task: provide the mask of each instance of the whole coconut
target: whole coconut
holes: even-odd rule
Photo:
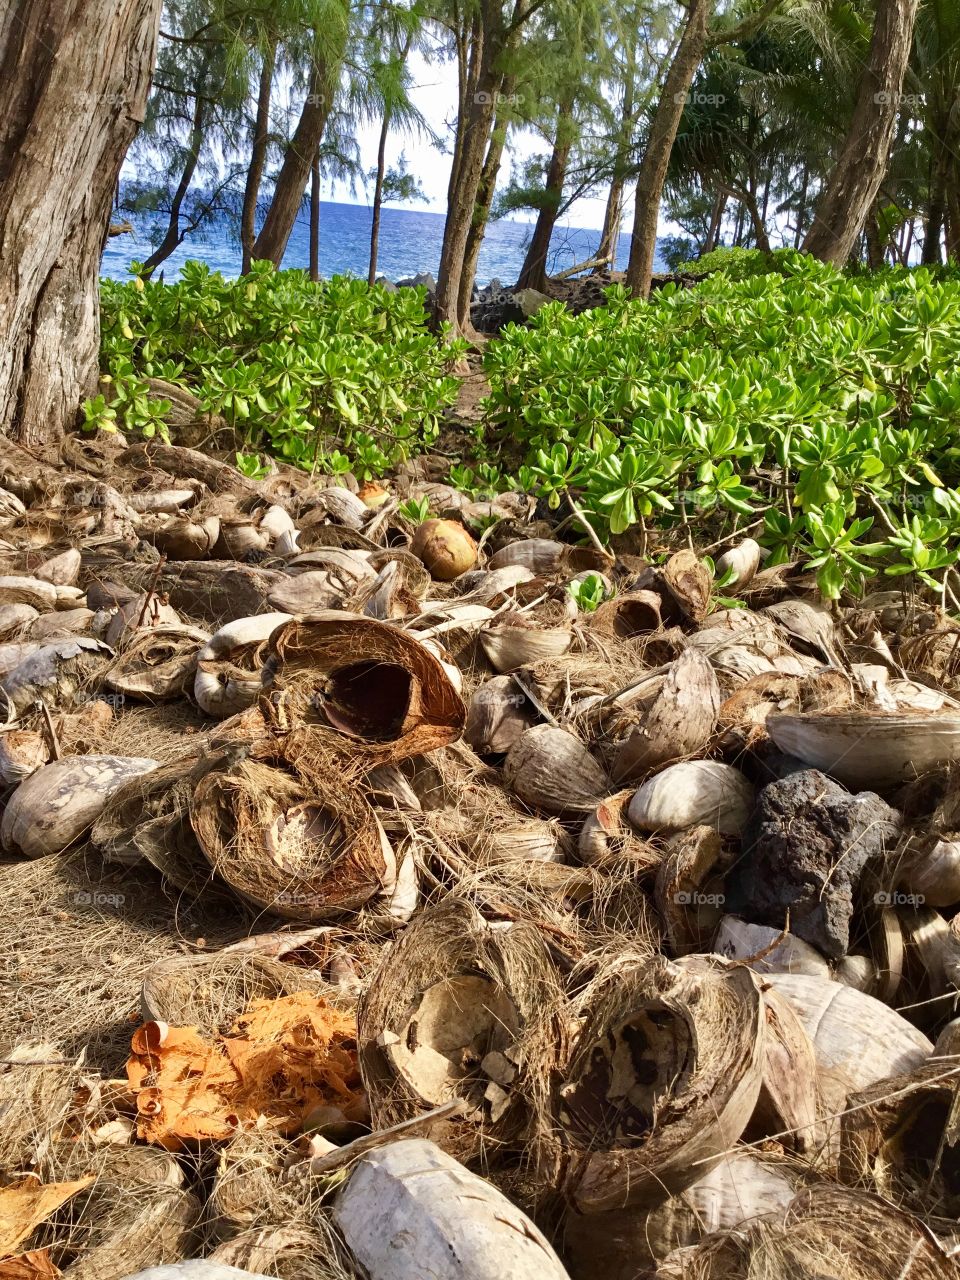
[[[421,560],[436,581],[451,581],[474,567],[477,557],[477,544],[464,527],[456,521],[437,519],[429,519],[421,524],[414,535],[410,550]]]

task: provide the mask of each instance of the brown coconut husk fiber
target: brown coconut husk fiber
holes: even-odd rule
[[[662,1263],[656,1274],[657,1280],[802,1280],[822,1277],[841,1280],[951,1280],[957,1269],[935,1237],[919,1220],[878,1196],[824,1183],[800,1193],[782,1215],[770,1221],[760,1220],[737,1232],[709,1236],[699,1245],[677,1251]]]
[[[90,1178],[90,1183],[34,1232],[30,1247],[50,1250],[53,1262],[78,1280],[122,1280],[130,1271],[178,1261],[193,1255],[201,1240],[202,1201],[189,1187],[183,1171],[174,1158],[156,1148],[111,1142],[98,1145],[85,1135],[77,1139],[52,1142],[39,1161],[37,1172],[44,1182],[61,1182]]]
[[[550,1074],[565,1045],[562,987],[541,935],[530,923],[489,924],[468,901],[455,896],[425,910],[386,951],[361,1001],[358,1018],[361,1064],[375,1126],[384,1127],[412,1118],[455,1098],[463,1098],[470,1109],[464,1120],[450,1122],[449,1133],[434,1138],[464,1159],[478,1153],[485,1143],[526,1145],[539,1140],[541,1124],[545,1123]]]
[[[219,904],[183,904],[175,892],[165,892],[160,876],[150,867],[108,867],[89,845],[65,853],[3,867],[4,910],[0,915],[0,986],[13,996],[0,1001],[0,1055],[7,1058],[15,1045],[47,1043],[55,1050],[51,1057],[74,1063],[82,1052],[87,1070],[118,1074],[129,1050],[130,1035],[138,1020],[140,985],[147,965],[162,956],[178,954],[192,943],[217,948],[252,932],[253,914],[234,903],[228,911]]]
[[[439,660],[423,645],[398,627],[368,618],[330,613],[304,621],[294,621],[279,628],[270,638],[264,676],[267,703],[277,726],[283,730],[312,725],[334,730],[352,752],[383,764],[432,751],[458,738],[465,722],[465,707]]]
[[[240,760],[212,770],[197,784],[190,802],[191,822],[200,846],[217,875],[243,897],[286,919],[322,921],[357,911],[382,890],[392,891],[396,877],[396,859],[376,816],[357,789],[346,785],[342,768],[314,756],[305,772],[293,763],[300,755],[297,742],[261,739]]]

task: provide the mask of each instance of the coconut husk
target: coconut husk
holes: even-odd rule
[[[283,1221],[277,1225],[252,1227],[233,1236],[216,1247],[207,1257],[210,1262],[284,1280],[357,1280],[358,1273],[348,1257],[344,1245],[323,1215],[319,1214],[307,1223],[296,1226]]]
[[[670,840],[666,853],[657,870],[654,895],[658,911],[664,926],[665,941],[672,955],[677,957],[706,949],[723,915],[725,873],[734,861],[734,851],[725,844],[716,829],[708,826],[696,826]]]
[[[640,962],[626,955],[603,970],[578,1001],[583,1024],[560,1090],[558,1119],[569,1158],[567,1193],[579,1212],[596,1213],[633,1206],[650,1208],[696,1182],[740,1137],[756,1106],[762,1082],[765,1018],[759,983],[748,970],[712,958],[692,957],[678,966],[658,956]]]
[[[644,635],[658,630],[662,624],[662,601],[659,593],[647,590],[639,590],[623,594],[601,603],[588,620],[589,627],[599,633],[625,639]]]
[[[47,856],[67,849],[91,827],[102,811],[109,797],[125,783],[153,770],[158,763],[150,758],[83,755],[55,760],[45,765],[20,784],[4,811],[0,827],[0,842],[6,852],[32,858]]]
[[[139,631],[130,637],[118,655],[104,671],[104,681],[108,688],[120,694],[152,701],[159,701],[183,696],[193,684],[200,650],[210,639],[209,634],[197,628],[178,623],[173,625],[160,625]]]
[[[3,676],[0,686],[13,712],[19,716],[31,703],[40,700],[49,707],[68,709],[84,701],[96,680],[100,677],[112,654],[110,648],[95,639],[77,638],[55,642],[33,650]]]
[[[379,763],[389,763],[432,751],[457,739],[462,731],[467,710],[440,662],[424,646],[396,627],[371,619],[339,613],[285,625],[272,635],[263,679],[271,718],[280,728],[317,727],[335,736],[344,752]]]
[[[709,660],[693,648],[681,655],[666,674],[662,686],[640,722],[620,746],[613,767],[613,778],[622,783],[640,781],[666,764],[697,754],[707,743],[715,727],[720,705],[720,689]]]
[[[779,1214],[792,1202],[805,1173],[799,1164],[780,1157],[736,1149],[684,1192],[645,1214],[632,1208],[600,1214],[567,1214],[563,1229],[563,1247],[572,1280],[593,1280],[600,1275],[606,1280],[634,1280],[676,1249],[692,1246],[713,1232],[743,1229],[759,1219]]]
[[[659,1266],[655,1280],[753,1280],[760,1275],[769,1280],[796,1280],[800,1277],[841,1277],[845,1280],[902,1280],[905,1264],[911,1280],[947,1280],[955,1275],[955,1266],[935,1237],[917,1218],[900,1210],[887,1201],[867,1193],[823,1183],[800,1193],[781,1216],[752,1224],[744,1231],[717,1233],[692,1248],[678,1250]]]
[[[905,1019],[880,1001],[863,992],[841,983],[802,974],[771,973],[764,976],[764,982],[788,1001],[800,1019],[814,1047],[824,1114],[836,1118],[842,1111],[848,1094],[864,1089],[888,1077],[913,1071],[930,1057],[933,1047],[930,1041]],[[836,1123],[828,1125],[831,1138],[835,1137]]]
[[[960,1131],[957,1120],[957,1088],[960,1077],[960,1064],[954,1059],[934,1059],[909,1074],[888,1078],[848,1097],[846,1109],[840,1120],[839,1174],[850,1185],[865,1187],[915,1212],[956,1219],[960,1205]]]
[[[504,774],[507,784],[517,797],[531,808],[555,815],[588,814],[611,788],[605,772],[583,744],[573,734],[552,725],[538,725],[527,730],[509,750],[504,766]]]
[[[535,712],[527,697],[509,676],[498,676],[486,681],[473,693],[469,700],[464,730],[464,741],[480,754],[500,754],[508,751],[524,731],[534,723]]]
[[[374,813],[356,789],[350,787],[341,764],[312,757],[305,771],[291,763],[300,758],[300,740],[294,733],[281,744],[270,738],[262,739],[231,764],[210,771],[196,786],[190,802],[191,822],[199,844],[216,875],[249,900],[287,919],[323,921],[359,910],[377,894],[390,894],[397,885],[397,860]]]
[[[254,999],[274,999],[300,991],[320,995],[331,1002],[348,1005],[335,985],[325,980],[320,969],[309,968],[254,951],[227,949],[218,952],[165,958],[151,965],[144,977],[140,1001],[143,1020],[197,1027],[206,1035],[225,1033]]]
[[[618,866],[631,866],[638,879],[652,879],[664,858],[664,850],[639,837],[626,819],[627,806],[633,794],[631,789],[603,799],[585,820],[578,841],[578,858],[584,865],[602,867]]]
[[[455,1098],[464,1098],[471,1110],[463,1120],[447,1122],[450,1132],[432,1135],[453,1154],[475,1151],[482,1141],[536,1141],[545,1118],[549,1075],[565,1045],[561,984],[539,930],[525,920],[499,927],[490,925],[469,901],[451,897],[421,913],[386,952],[361,1001],[358,1018],[361,1065],[375,1127],[387,1127]]]
[[[193,691],[198,705],[210,715],[223,718],[238,714],[254,704],[261,690],[262,669],[267,653],[267,643],[273,631],[291,619],[289,614],[273,612],[234,620],[215,633],[198,653]]]
[[[183,1185],[183,1172],[169,1154],[150,1148],[114,1144],[98,1145],[88,1132],[75,1142],[55,1142],[42,1159],[41,1167],[47,1178],[88,1177],[92,1180],[43,1230],[38,1242],[49,1249],[58,1266],[74,1280],[121,1280],[134,1267],[141,1269],[179,1261],[192,1256],[200,1241],[201,1201]]]

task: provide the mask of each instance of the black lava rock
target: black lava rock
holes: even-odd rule
[[[750,921],[782,928],[789,909],[791,931],[832,959],[846,955],[856,891],[867,864],[882,857],[900,835],[901,815],[873,792],[852,794],[818,770],[803,770],[770,784],[760,793],[756,809],[743,839],[744,859],[739,872],[741,909]]]

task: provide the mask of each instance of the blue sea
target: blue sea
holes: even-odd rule
[[[422,272],[438,273],[444,222],[443,214],[384,207],[382,215],[377,272],[395,281]],[[320,270],[325,278],[339,273],[366,277],[372,214],[368,206],[326,201],[321,203]],[[175,279],[185,260],[200,260],[229,277],[239,274],[241,258],[236,227],[224,219],[189,238],[160,268],[167,282]],[[477,283],[483,285],[496,278],[506,285],[517,279],[533,224],[503,220],[489,224],[479,259]],[[130,261],[145,259],[152,250],[151,231],[158,224],[148,215],[131,217],[136,234],[112,237],[103,255],[101,274],[114,278],[127,278]],[[589,258],[598,246],[601,232],[563,225],[555,230],[547,269],[554,274]],[[285,268],[309,266],[309,218],[305,210],[296,223],[283,264]],[[625,233],[621,238],[616,266],[625,270],[631,238]],[[658,255],[657,270],[665,269]]]

